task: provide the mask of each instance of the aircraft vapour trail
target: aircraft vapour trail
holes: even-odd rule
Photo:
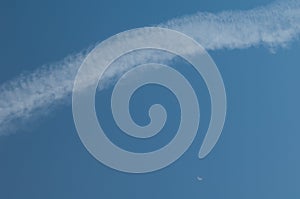
[[[226,48],[230,49],[243,48],[259,45],[261,44],[270,47],[285,46],[290,41],[298,36],[300,32],[300,1],[298,0],[278,1],[270,5],[245,11],[226,11],[218,14],[206,13],[200,13],[171,20],[161,25],[161,26],[180,31],[192,37],[208,50],[212,50]]]
[[[277,1],[269,5],[245,11],[225,11],[217,14],[201,12],[193,15],[177,18],[158,25],[160,27],[164,27],[180,31],[192,37],[200,43],[206,50],[229,49],[238,49],[261,45],[267,46],[269,48],[284,47],[290,42],[298,38],[300,31],[300,0],[295,0],[283,1]],[[69,98],[72,91],[74,78],[80,65],[89,51],[84,51],[77,54],[69,56],[62,61],[57,63],[42,67],[31,74],[27,75],[22,75],[0,86],[0,135],[5,135],[13,132],[12,128],[15,127],[15,121],[24,120],[28,119],[40,109],[44,109],[57,103]],[[141,53],[133,56],[126,56],[118,61],[118,67],[113,67],[108,72],[104,82],[109,82],[116,75],[136,62],[141,62],[155,57],[155,52],[145,54]],[[168,60],[172,58],[167,56],[156,59],[163,60]]]

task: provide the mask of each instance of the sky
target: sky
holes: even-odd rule
[[[176,198],[296,198],[300,196],[299,185],[300,169],[299,149],[300,129],[298,124],[300,107],[299,74],[299,8],[285,13],[286,7],[264,15],[264,11],[273,8],[273,1],[239,1],[227,0],[221,3],[207,0],[195,1],[81,1],[1,1],[0,66],[1,104],[0,161],[0,198]],[[221,137],[212,152],[204,159],[198,159],[198,152],[208,127],[210,115],[210,104],[209,95],[203,79],[195,74],[184,60],[177,59],[171,66],[186,75],[191,81],[199,99],[201,110],[200,127],[195,140],[186,153],[174,163],[161,170],[144,174],[132,174],[116,171],[102,164],[90,155],[80,140],[73,121],[70,93],[62,89],[60,94],[52,98],[53,91],[68,80],[72,83],[72,75],[87,53],[94,45],[118,33],[129,29],[157,25],[172,28],[184,32],[197,40],[206,48],[218,67],[223,78],[227,96],[227,118]],[[113,120],[109,104],[113,85],[110,84],[96,93],[96,106],[99,122],[107,132],[114,132],[106,135],[118,145],[132,151],[149,151],[159,148],[169,141],[175,134],[180,116],[177,99],[167,90],[155,85],[144,86],[132,98],[131,108],[133,118],[140,126],[150,123],[146,113],[152,103],[162,103],[168,112],[168,119],[159,136],[147,141],[136,140],[124,135]],[[56,78],[55,84],[46,84],[49,78],[39,82],[41,91],[49,94],[46,100],[32,102],[32,110],[13,109],[22,102],[28,102],[32,94],[23,90],[19,83],[29,82],[28,90],[35,81],[28,81],[35,78],[42,79],[51,75]],[[3,110],[18,110],[19,115],[13,112],[13,119],[7,124],[5,120],[10,119]]]

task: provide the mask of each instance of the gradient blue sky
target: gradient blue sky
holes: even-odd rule
[[[262,46],[239,50],[218,50],[209,52],[222,74],[227,91],[228,103],[228,115],[223,133],[217,145],[207,158],[199,160],[197,156],[209,120],[209,96],[201,79],[196,87],[204,92],[199,96],[201,109],[202,125],[192,146],[177,162],[162,170],[147,174],[126,174],[111,169],[101,164],[90,155],[80,141],[73,122],[71,107],[63,105],[56,107],[48,114],[42,115],[25,125],[12,135],[0,137],[0,198],[16,199],[53,198],[173,198],[226,198],[231,199],[276,198],[299,198],[300,159],[299,154],[300,129],[299,125],[300,99],[299,84],[300,43],[298,39],[285,48],[277,48],[274,53]],[[29,73],[42,65],[60,60],[72,53],[78,52],[119,32],[134,28],[158,24],[172,18],[201,11],[217,12],[227,10],[245,10],[273,2],[269,0],[260,1],[228,0],[222,2],[203,0],[187,1],[113,1],[67,1],[63,0],[43,1],[0,1],[0,23],[1,27],[0,38],[0,85],[23,72]],[[177,127],[178,111],[177,103],[166,90],[156,87],[145,87],[145,96],[138,92],[133,100],[137,104],[132,108],[138,123],[147,123],[147,118],[143,116],[143,107],[157,101],[166,104],[171,116],[164,131],[172,134],[172,129]],[[110,117],[105,117],[103,123],[108,130],[116,128]],[[147,146],[156,147],[151,144],[145,145],[135,144],[141,150],[148,150]],[[115,141],[122,146],[132,142],[128,140],[122,143],[116,137],[112,136]],[[99,93],[97,97],[104,97],[110,92],[110,88]],[[97,116],[110,115],[109,110],[105,110]],[[168,137],[160,137],[164,139],[154,143],[159,146]],[[185,63],[179,62],[174,67],[180,69]],[[97,103],[98,108],[106,108],[105,103]],[[153,94],[160,97],[151,100]],[[189,74],[193,81],[193,75],[187,71],[183,71]],[[198,176],[203,177],[202,181],[197,180]]]

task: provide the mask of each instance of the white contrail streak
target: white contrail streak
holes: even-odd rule
[[[82,62],[85,56],[85,53],[81,53],[69,56],[60,62],[49,66],[44,66],[27,76],[22,75],[17,78],[6,83],[0,86],[0,135],[11,133],[14,128],[14,123],[11,121],[20,119],[23,120],[29,118],[34,111],[40,108],[44,108],[58,101],[63,99],[69,95],[72,89],[73,84],[73,80],[76,74],[78,68]]]
[[[200,13],[171,20],[161,25],[161,26],[180,31],[192,37],[208,50],[212,50],[226,48],[231,49],[240,48],[244,48],[263,44],[269,47],[285,46],[290,41],[298,37],[300,30],[300,0],[281,0],[267,6],[261,7],[246,11],[226,11],[218,14],[206,13]]]
[[[165,23],[160,24],[159,26],[174,29],[182,32],[194,38],[204,47],[208,50],[227,49],[235,49],[246,48],[251,46],[264,45],[271,48],[284,46],[299,36],[300,32],[300,1],[298,0],[276,2],[267,6],[245,11],[226,11],[218,14],[208,13],[200,13],[171,20]],[[42,67],[36,71],[29,75],[22,75],[0,86],[0,135],[10,134],[16,120],[23,120],[31,117],[37,110],[46,108],[69,97],[72,91],[73,83],[77,71],[88,51],[66,57],[62,62]],[[133,61],[147,59],[147,56],[141,54],[135,57],[131,56],[118,63],[120,68],[110,70],[106,79],[108,81],[123,69],[129,66]]]

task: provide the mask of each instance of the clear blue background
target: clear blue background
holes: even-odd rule
[[[221,50],[209,52],[219,68],[224,80],[227,91],[228,103],[228,116],[222,136],[211,154],[203,160],[199,160],[197,156],[209,119],[209,98],[202,81],[199,82],[199,89],[204,88],[200,97],[203,120],[197,137],[190,149],[176,162],[165,169],[152,173],[139,175],[122,173],[111,169],[101,164],[90,155],[81,143],[75,129],[70,106],[61,106],[49,115],[41,118],[29,126],[13,135],[0,137],[0,199],[67,198],[164,198],[210,198],[214,199],[221,198],[235,199],[248,198],[300,198],[299,184],[300,172],[299,144],[300,140],[299,114],[300,108],[299,76],[300,72],[299,63],[300,41],[294,41],[288,48],[277,49],[275,55],[263,46],[240,50]],[[225,10],[244,10],[267,4],[271,0],[257,1],[237,0],[215,1],[202,0],[188,1],[171,0],[161,1],[117,1],[113,0],[101,1],[67,1],[63,0],[41,1],[14,1],[2,0],[0,4],[0,64],[1,68],[0,83],[10,80],[22,72],[30,72],[42,65],[63,59],[66,55],[80,51],[119,32],[129,29],[157,24],[172,18],[201,11],[217,12]],[[151,102],[137,93],[136,96],[137,108],[133,107],[133,112],[142,115],[138,110]],[[169,93],[160,88],[145,88],[150,93],[160,93],[171,98],[171,104],[176,106],[176,102]],[[172,116],[165,131],[177,126],[176,116]],[[146,123],[148,118],[136,117],[137,122]],[[177,108],[170,108],[170,112],[178,113]],[[105,96],[109,90],[98,94]],[[161,97],[161,101],[166,104],[166,99]],[[197,180],[198,176],[203,177],[202,181]],[[106,128],[115,128],[112,124]]]

